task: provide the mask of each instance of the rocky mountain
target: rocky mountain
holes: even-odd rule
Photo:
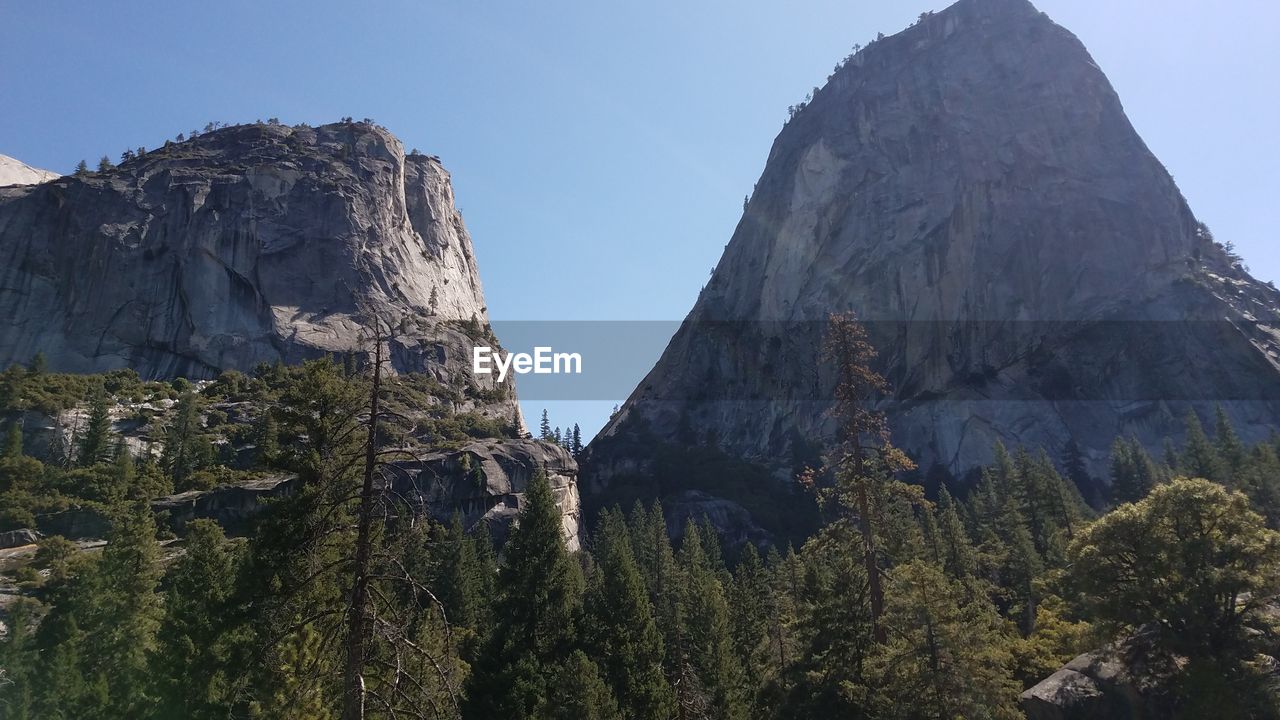
[[[454,377],[469,372],[469,359],[473,338],[486,334],[487,314],[471,241],[454,203],[449,176],[437,158],[406,152],[392,134],[371,124],[346,122],[316,127],[253,124],[220,129],[143,154],[108,172],[65,177],[40,185],[0,188],[0,366],[24,361],[41,352],[55,371],[94,372],[129,366],[145,377],[210,377],[225,369],[247,370],[262,362],[293,362],[327,353],[366,352],[370,346],[361,329],[375,318],[395,330],[391,357],[397,370],[429,373],[451,386],[491,384],[488,378]]]
[[[576,548],[579,511],[575,461],[561,448],[531,440],[487,438],[486,428],[523,429],[514,383],[472,373],[470,359],[475,344],[499,346],[491,331],[472,243],[455,203],[449,175],[436,157],[406,151],[389,131],[365,121],[291,127],[272,122],[225,127],[133,157],[112,170],[45,180],[37,171],[2,175],[33,183],[0,188],[0,369],[42,354],[50,371],[93,374],[127,367],[146,379],[204,379],[277,361],[290,365],[328,353],[362,357],[373,349],[368,329],[376,322],[392,334],[386,341],[393,370],[414,375],[393,407],[422,433],[407,440],[430,455],[402,471],[422,487],[397,489],[418,498],[423,512],[447,521],[456,510],[469,527],[484,520],[498,536],[514,517],[529,479],[538,469],[549,474],[564,516],[566,539]],[[256,512],[263,499],[287,491],[290,477],[265,476],[155,501],[175,520],[212,516],[234,531]],[[138,458],[159,454],[173,400],[151,398],[112,406],[113,429]],[[71,447],[88,411],[83,404],[68,410],[0,410],[0,420],[14,420],[24,428],[29,452],[43,458],[51,447]],[[224,429],[252,425],[265,403],[222,401],[210,404],[203,422],[212,428],[215,415]],[[254,469],[259,454],[247,432],[226,432],[216,445],[228,468]],[[87,538],[102,530],[93,513],[71,512],[41,520],[43,530]],[[441,450],[440,423],[466,429],[475,447]]]
[[[667,496],[705,487],[707,449],[732,461],[715,492],[733,500],[784,485],[799,464],[815,462],[831,432],[832,377],[821,354],[822,336],[828,313],[852,311],[867,323],[893,391],[882,400],[898,444],[918,459],[923,476],[964,478],[992,457],[993,442],[1046,449],[1055,456],[1074,439],[1093,475],[1104,476],[1108,446],[1117,435],[1133,434],[1158,453],[1163,437],[1179,437],[1190,409],[1208,421],[1220,403],[1242,435],[1258,440],[1280,421],[1280,292],[1256,279],[1198,222],[1172,179],[1132,127],[1113,88],[1079,40],[1024,0],[962,0],[854,53],[792,117],[773,143],[764,172],[712,277],[660,360],[589,449],[583,497],[599,503],[646,493]],[[654,448],[698,449],[700,463],[656,461]]]
[[[0,154],[0,186],[17,185],[33,185],[49,181],[60,177],[57,173],[32,167],[20,161],[6,155]]]

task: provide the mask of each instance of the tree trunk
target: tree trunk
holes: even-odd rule
[[[863,539],[864,551],[864,563],[869,582],[872,630],[874,639],[877,644],[884,644],[887,640],[887,635],[880,622],[883,613],[884,599],[882,580],[878,567],[874,533],[871,525],[870,506],[867,488],[869,481],[865,473],[865,459],[859,442],[855,438],[854,445],[855,474],[857,487],[857,500],[859,519],[859,529]]]
[[[371,531],[374,495],[374,474],[376,466],[376,442],[379,412],[379,398],[382,357],[381,333],[375,335],[375,356],[371,394],[363,482],[358,509],[358,527],[353,570],[354,575],[348,610],[348,629],[343,688],[343,720],[363,720],[365,700],[364,670],[368,643],[371,635],[369,612],[368,574],[372,550]]]

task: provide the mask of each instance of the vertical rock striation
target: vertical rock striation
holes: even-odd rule
[[[1198,223],[1173,181],[1131,126],[1111,85],[1079,41],[1024,0],[963,0],[900,33],[877,41],[848,60],[778,134],[751,200],[707,287],[657,364],[590,448],[584,471],[586,501],[615,497],[621,483],[668,495],[688,489],[688,479],[652,476],[654,445],[714,444],[724,454],[770,468],[774,482],[787,479],[798,462],[814,460],[831,434],[832,379],[820,354],[827,313],[853,311],[868,324],[894,392],[883,400],[897,441],[928,471],[962,477],[989,460],[995,440],[1058,452],[1074,437],[1095,475],[1102,476],[1111,439],[1130,432],[1158,452],[1162,438],[1179,435],[1189,409],[1208,417],[1221,402],[1243,435],[1260,439],[1280,418],[1280,293],[1252,278]]]

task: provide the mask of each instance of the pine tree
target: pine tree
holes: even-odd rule
[[[575,423],[572,430],[570,446],[570,452],[575,458],[579,456],[583,449],[583,445],[581,437],[581,431],[578,423]]]
[[[174,406],[165,430],[164,448],[161,457],[161,465],[172,479],[175,489],[181,491],[190,489],[190,479],[194,473],[212,463],[212,446],[202,432],[203,426],[198,397],[193,393],[187,392],[182,395]]]
[[[163,616],[163,610],[157,588],[161,573],[155,523],[149,504],[144,500],[125,502],[113,511],[112,524],[102,556],[94,573],[94,623],[85,628],[89,633],[88,647],[95,663],[106,672],[110,700],[106,715],[121,718],[141,717],[154,702],[148,657],[156,649],[156,634]]]
[[[937,509],[937,521],[939,533],[939,541],[941,548],[941,566],[948,575],[954,579],[961,581],[973,576],[977,570],[977,563],[974,549],[952,497],[946,487],[941,487]]]
[[[653,612],[644,581],[633,554],[627,528],[619,512],[603,513],[595,546],[598,564],[586,601],[589,633],[588,641],[615,696],[620,700],[622,715],[628,720],[662,720],[670,716],[674,708],[674,696],[663,674],[664,647],[661,634],[654,621]]]
[[[553,436],[547,410],[543,409],[541,418],[539,439],[546,441],[551,441],[554,436]]]
[[[1100,504],[1101,499],[1096,480],[1088,472],[1083,451],[1073,436],[1065,446],[1063,453],[1063,465],[1066,477],[1070,480],[1081,496],[1094,502]]]
[[[100,159],[96,170],[101,173],[107,172],[111,170],[115,167],[108,156],[104,155]]]
[[[745,696],[743,670],[734,653],[727,600],[718,574],[704,550],[701,534],[691,521],[686,526],[679,557],[682,579],[681,598],[692,664],[708,701],[709,717],[715,720],[739,720],[748,716],[749,706]]]
[[[77,464],[82,467],[87,467],[109,459],[111,450],[114,446],[111,426],[109,398],[102,388],[97,388],[91,395],[86,428],[79,440],[76,457]]]
[[[1231,475],[1232,480],[1244,467],[1247,457],[1246,448],[1237,435],[1228,415],[1220,404],[1216,409],[1215,420],[1215,433],[1214,444],[1219,456],[1225,464],[1225,471]]]
[[[0,716],[14,720],[34,720],[35,688],[38,654],[34,641],[33,629],[38,607],[35,601],[21,598],[8,609],[7,632],[0,640]]]
[[[451,624],[479,634],[489,623],[492,609],[494,577],[497,569],[494,562],[492,546],[487,533],[487,526],[482,524],[483,537],[471,537],[465,532],[460,515],[455,513],[443,538],[444,551],[438,578],[436,593],[445,607]]]
[[[74,175],[80,177],[84,176],[88,174],[88,166],[86,161],[82,158],[77,164],[74,171]]]
[[[1117,505],[1140,500],[1155,486],[1158,475],[1156,466],[1139,442],[1135,439],[1118,438],[1112,443],[1111,454],[1112,503]]]
[[[3,451],[0,455],[0,458],[7,459],[17,459],[23,457],[23,442],[22,429],[18,422],[11,422],[7,430]]]
[[[912,463],[890,443],[887,420],[884,414],[871,408],[872,397],[887,390],[887,381],[869,366],[877,354],[868,339],[866,329],[851,315],[833,315],[829,318],[825,349],[827,358],[835,365],[837,381],[834,413],[838,420],[839,458],[836,470],[837,486],[830,495],[844,514],[856,517],[863,544],[862,555],[869,583],[872,630],[877,643],[886,638],[878,623],[884,602],[875,524],[874,498],[886,495],[894,471],[913,469]]]
[[[583,582],[579,568],[567,552],[562,535],[560,513],[545,474],[539,471],[529,483],[517,524],[504,548],[505,562],[498,575],[497,606],[503,608],[472,670],[463,714],[467,717],[487,717],[520,720],[540,717],[552,696],[559,667],[568,659],[577,636]]]
[[[1194,412],[1189,412],[1186,421],[1186,438],[1178,469],[1183,474],[1189,477],[1202,478],[1222,483],[1227,481],[1227,469],[1217,449],[1205,434],[1198,418]]]
[[[622,720],[624,716],[619,710],[617,702],[603,678],[597,665],[581,650],[576,650],[569,656],[552,688],[553,695],[545,715],[546,720]]]
[[[170,568],[164,579],[166,613],[158,634],[158,649],[153,658],[154,676],[159,679],[160,716],[198,719],[226,717],[230,699],[223,695],[231,684],[226,675],[237,670],[229,667],[230,653],[223,631],[231,609],[228,604],[233,594],[237,560],[234,549],[217,524],[208,519],[198,519],[188,524],[184,555]]]
[[[767,666],[770,659],[766,647],[769,622],[769,610],[773,602],[768,573],[755,546],[748,542],[744,547],[733,575],[733,582],[729,592],[731,624],[735,647],[735,653],[742,663],[749,695],[762,685],[767,673]]]
[[[998,718],[1013,720],[1023,717],[1016,704],[1021,687],[1011,677],[1011,658],[1003,621],[985,597],[970,592],[959,583],[949,579],[934,565],[917,561],[895,568],[888,590],[885,623],[891,630],[887,644],[877,648],[870,662],[873,716],[923,718]]]

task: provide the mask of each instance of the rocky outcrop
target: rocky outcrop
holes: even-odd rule
[[[25,546],[36,543],[40,537],[40,533],[31,529],[18,529],[15,530],[0,532],[0,549],[6,549]]]
[[[6,155],[0,154],[0,186],[17,185],[33,185],[49,181],[60,177],[58,173],[35,168]]]
[[[261,513],[268,501],[292,493],[297,478],[288,476],[274,475],[247,480],[233,485],[222,486],[204,491],[189,491],[156,499],[151,504],[152,510],[168,520],[169,526],[180,535],[187,524],[196,519],[209,519],[215,521],[230,534],[243,534],[250,529],[254,518]]]
[[[579,537],[581,513],[577,482],[578,465],[568,451],[558,445],[530,439],[518,440],[481,440],[455,451],[431,453],[413,462],[397,461],[393,489],[397,496],[406,500],[440,522],[448,523],[456,512],[460,515],[465,527],[472,529],[479,523],[486,523],[499,546],[504,542],[510,526],[522,507],[524,492],[535,473],[541,471],[546,474],[561,512],[564,535],[569,549],[576,552],[581,546]]]
[[[615,481],[644,467],[655,443],[673,443],[714,442],[724,453],[768,466],[775,482],[788,480],[799,462],[815,462],[834,430],[829,411],[834,381],[820,346],[828,313],[853,311],[866,322],[893,390],[880,405],[889,415],[895,439],[926,471],[963,478],[992,457],[993,442],[1047,449],[1055,457],[1074,438],[1096,476],[1104,476],[1108,446],[1117,435],[1133,434],[1157,452],[1164,437],[1179,437],[1189,409],[1207,418],[1222,403],[1242,436],[1260,440],[1280,418],[1280,292],[1255,280],[1200,226],[1171,178],[1131,126],[1111,85],[1078,40],[1023,0],[962,0],[899,34],[881,39],[854,55],[779,133],[749,204],[707,286],[657,364],[591,446],[584,464],[586,501],[609,502]],[[690,488],[681,476],[653,481],[673,494]]]
[[[487,314],[471,242],[454,202],[449,176],[437,158],[404,151],[398,139],[372,124],[347,122],[312,128],[258,124],[229,127],[148,152],[107,172],[64,177],[38,185],[0,188],[0,367],[43,353],[52,370],[89,373],[128,366],[144,377],[210,377],[225,369],[249,370],[262,361],[293,363],[327,353],[365,353],[371,348],[365,328],[377,321],[394,332],[389,354],[397,371],[426,373],[448,386],[495,390],[493,376],[472,376],[468,359],[474,343],[497,344],[487,336]],[[510,418],[517,408],[510,392],[492,414]]]
[[[413,461],[397,461],[391,464],[389,493],[419,514],[447,524],[456,512],[471,531],[483,522],[498,545],[502,545],[522,506],[529,481],[539,471],[546,473],[560,510],[565,538],[570,550],[580,550],[581,511],[577,486],[578,463],[560,446],[530,439],[512,440],[480,440],[457,450],[428,453]],[[297,480],[290,475],[262,475],[207,490],[193,490],[152,500],[151,509],[180,535],[193,519],[211,519],[233,535],[245,534],[269,501],[293,493]],[[94,508],[80,507],[37,517],[42,532],[75,539],[104,538],[110,524],[101,512]],[[14,533],[0,533],[0,548],[5,547],[6,538]]]

